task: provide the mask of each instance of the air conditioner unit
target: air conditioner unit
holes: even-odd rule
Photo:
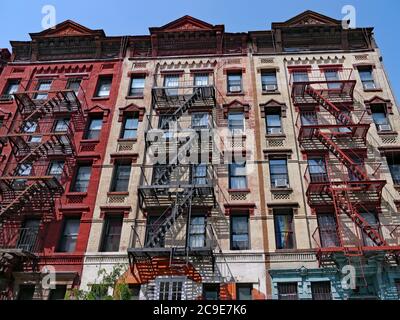
[[[391,124],[382,124],[378,125],[379,132],[380,131],[391,131],[392,129],[390,125]]]
[[[240,92],[242,91],[241,86],[230,86],[229,89],[230,92]]]
[[[266,91],[276,91],[277,89],[277,85],[273,84],[265,84],[263,90]]]
[[[269,133],[272,134],[281,134],[282,132],[281,128],[269,128]]]
[[[287,179],[275,179],[274,182],[274,186],[278,188],[287,188],[288,186],[288,184]]]

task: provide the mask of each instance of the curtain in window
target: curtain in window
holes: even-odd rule
[[[321,241],[322,246],[325,247],[335,247],[339,246],[339,240],[336,227],[337,226],[334,214],[318,214],[317,219],[318,217],[318,223]]]
[[[190,247],[193,248],[201,248],[205,246],[206,224],[206,220],[204,216],[195,216],[191,218],[190,231]]]
[[[275,217],[276,240],[276,245],[277,249],[288,249],[293,248],[293,235],[292,231],[293,215],[289,214],[276,214]]]

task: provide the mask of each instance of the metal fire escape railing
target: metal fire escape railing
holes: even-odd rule
[[[149,225],[145,226],[146,240],[140,246],[128,249],[128,254],[132,268],[146,259],[153,269],[154,260],[161,256],[168,256],[170,268],[188,266],[190,257],[195,257],[203,259],[211,259],[213,273],[215,261],[213,251],[216,247],[215,231],[206,226],[208,240],[201,246],[194,247],[190,245],[190,228],[193,215],[192,206],[215,208],[216,200],[214,187],[216,180],[216,172],[213,165],[209,164],[209,154],[206,163],[190,162],[181,162],[188,153],[196,154],[209,152],[198,143],[202,131],[207,131],[209,140],[214,121],[212,119],[204,120],[197,126],[192,126],[192,122],[188,122],[187,111],[196,111],[213,110],[216,106],[216,102],[214,82],[211,75],[203,76],[200,82],[196,82],[192,74],[181,74],[169,82],[164,75],[157,74],[154,78],[154,85],[152,93],[153,103],[153,110],[149,117],[149,127],[145,135],[146,139],[146,154],[165,153],[166,157],[166,163],[149,162],[142,166],[142,173],[141,184],[138,190],[140,207],[148,211],[161,209],[161,214]],[[136,239],[140,239],[140,235],[136,225],[132,229]],[[157,129],[152,126],[159,119]],[[173,153],[169,152],[171,148],[175,148]],[[204,145],[210,145],[208,139]]]
[[[70,90],[59,90],[55,91],[18,92],[14,94],[18,113],[14,120],[10,125],[2,127],[0,131],[0,143],[3,147],[9,145],[11,149],[11,154],[7,163],[0,172],[0,225],[2,234],[8,233],[9,229],[15,229],[14,221],[18,221],[26,213],[33,214],[38,213],[43,221],[53,216],[55,200],[63,194],[64,190],[63,186],[71,175],[75,161],[76,151],[74,139],[75,132],[82,130],[84,121],[81,104],[74,91]],[[21,241],[10,243],[2,242],[1,249],[9,249],[14,243],[16,248],[21,249]],[[25,246],[29,249],[35,246]],[[34,236],[30,235],[30,239]]]
[[[380,206],[381,198],[381,193],[386,181],[377,179],[380,164],[376,164],[374,169],[370,162],[369,173],[365,167],[364,160],[353,149],[358,149],[360,141],[365,145],[366,137],[370,124],[364,111],[353,109],[353,92],[356,81],[352,79],[351,70],[343,69],[328,70],[323,68],[318,70],[303,70],[300,76],[293,73],[291,78],[292,96],[293,101],[300,113],[296,125],[299,131],[298,140],[305,150],[315,149],[318,141],[320,147],[334,156],[337,160],[336,164],[331,160],[324,159],[324,163],[307,167],[305,177],[308,182],[307,196],[309,205],[313,207],[328,205],[333,206],[337,221],[336,231],[339,238],[336,245],[338,248],[325,248],[321,246],[317,256],[320,260],[327,256],[326,252],[344,251],[346,255],[363,255],[363,251],[371,249],[362,243],[355,243],[349,240],[344,233],[344,224],[342,220],[345,216],[371,241],[376,248],[390,250],[387,242],[377,228],[368,221],[360,212],[367,209],[363,204]],[[352,113],[361,111],[362,115],[357,116],[358,122],[353,121]],[[310,112],[310,105],[323,108],[316,113],[314,107]],[[356,196],[364,195],[363,200]]]

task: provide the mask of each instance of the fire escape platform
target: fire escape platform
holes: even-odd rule
[[[161,248],[160,247],[156,248],[148,247],[150,248],[128,248],[128,255],[137,258],[149,258],[164,257],[168,257],[172,254],[176,257],[184,257],[187,253],[191,256],[202,256],[207,257],[212,254],[212,247],[190,248],[186,249],[185,247]]]

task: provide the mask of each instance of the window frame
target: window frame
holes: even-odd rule
[[[3,100],[6,98],[10,100],[13,100],[13,94],[18,92],[21,84],[21,79],[8,79],[5,85],[4,89],[2,93],[2,98]],[[17,90],[13,91],[10,89],[14,86],[16,85],[16,89]]]
[[[254,287],[252,283],[237,283],[236,286],[236,300],[246,301],[253,300],[252,293]],[[250,297],[250,299],[241,299],[239,298],[240,294],[239,295],[240,289],[248,289],[250,290],[250,294],[246,296]]]
[[[247,166],[246,162],[240,163],[232,162],[234,163],[232,163],[228,165],[229,183],[229,189],[232,190],[247,190],[248,186],[247,176],[246,172],[243,174],[233,174],[237,168],[233,167],[237,167],[246,171],[247,171]],[[235,180],[242,181],[246,182],[244,184],[244,188],[233,188],[234,183],[232,182]]]
[[[35,91],[38,91],[34,94],[33,99],[33,100],[37,100],[41,101],[49,99],[48,98],[48,94],[50,90],[51,92],[51,88],[53,84],[53,79],[40,79],[37,84],[36,87]],[[48,83],[48,90],[40,90],[41,85]],[[47,92],[48,93],[43,93],[43,92]],[[38,98],[39,97],[41,98]]]
[[[62,253],[72,253],[76,252],[76,245],[77,245],[80,232],[81,222],[81,218],[79,217],[65,217],[63,222],[62,231],[60,235],[60,236],[57,248],[57,252]],[[69,234],[65,234],[67,224],[71,221],[78,222],[78,226],[77,231],[76,233]],[[67,247],[68,242],[66,242],[66,239],[72,239],[73,242],[74,240],[74,246],[73,250],[66,250],[66,245]]]
[[[311,286],[312,300],[333,300],[332,293],[332,285],[330,281],[311,281]],[[319,290],[323,291],[328,288],[330,289],[325,292],[315,292]],[[316,287],[317,285],[321,286],[317,288]],[[325,288],[323,287],[326,286]]]
[[[111,75],[102,75],[98,77],[97,85],[96,86],[95,93],[94,97],[96,98],[105,99],[110,97],[112,88],[113,76]],[[107,92],[108,94],[101,94],[102,89],[100,88],[103,86],[108,84],[109,86],[108,92],[107,91],[103,89],[103,90]],[[109,80],[109,84],[105,82]]]
[[[146,80],[146,76],[144,75],[132,75],[131,77],[129,89],[128,96],[131,97],[139,98],[144,96],[144,92]],[[143,82],[143,87],[133,87],[135,79],[136,80],[142,80]],[[137,92],[133,94],[133,90],[137,90]]]
[[[299,300],[299,295],[298,282],[278,282],[277,284],[277,288],[278,300]],[[292,286],[291,288],[295,288],[295,291],[287,293],[288,292],[282,293],[284,292],[281,292],[284,286],[286,286],[286,289],[290,288],[290,286]]]
[[[266,134],[269,135],[281,135],[283,134],[282,117],[282,112],[280,108],[266,108],[265,111],[265,116]],[[269,125],[269,117],[271,117],[272,116],[278,116],[279,118],[279,126],[275,125]],[[274,133],[272,129],[279,129],[279,132]]]
[[[236,214],[232,214],[230,217],[230,250],[238,251],[251,250],[250,226],[250,217],[249,213],[238,213]],[[244,218],[246,219],[247,228],[247,232],[238,233],[234,233],[233,226],[233,219]],[[234,239],[235,234],[240,236],[245,235],[247,236],[247,244],[241,248],[233,245],[236,241]]]
[[[286,158],[272,158],[268,160],[269,164],[269,170],[271,187],[272,188],[276,189],[281,188],[289,188],[290,186],[289,173],[288,163],[288,159]],[[273,173],[273,168],[284,168],[285,173]],[[286,177],[286,185],[282,186],[277,185],[276,181],[280,179],[282,180],[285,179]],[[283,161],[286,163],[282,164],[274,164],[272,163],[277,161]],[[285,176],[285,178],[275,178],[278,177],[282,177]]]
[[[384,132],[391,132],[393,129],[389,119],[387,110],[385,104],[377,103],[379,104],[371,104],[370,107],[371,116],[374,123],[377,131],[379,132],[377,133]],[[383,130],[380,126],[386,126],[390,127],[386,130]],[[377,116],[378,115],[382,115],[380,119],[378,119],[382,121],[378,121]]]
[[[117,161],[114,165],[113,171],[110,188],[109,192],[127,192],[129,191],[129,187],[130,177],[132,170],[132,166],[131,162],[125,161]],[[119,172],[119,169],[124,168],[128,168],[129,166],[129,173],[126,178],[121,179],[121,172]],[[122,180],[124,184],[125,182],[127,187],[120,190],[119,191],[118,183],[121,183]]]
[[[123,222],[124,216],[123,214],[109,214],[105,216],[101,238],[100,252],[119,252],[121,242],[121,238],[123,226]],[[115,234],[110,232],[110,228],[117,226],[119,229],[119,233],[115,233]],[[118,223],[118,225],[111,225],[111,223]],[[114,242],[114,237],[119,240]],[[117,248],[115,251],[114,244]],[[111,245],[109,244],[111,239]],[[118,245],[115,244],[118,242]]]
[[[261,82],[262,92],[265,93],[277,92],[278,91],[278,87],[277,74],[276,70],[265,70],[261,71]],[[266,77],[271,77],[269,76],[273,75],[274,81],[264,81],[265,76]],[[268,90],[267,87],[269,85],[273,85],[276,87],[273,89]]]
[[[227,93],[230,94],[238,94],[243,93],[243,72],[241,71],[232,71],[227,73]],[[230,77],[234,77],[236,76],[240,76],[240,79],[238,80],[230,79]],[[241,89],[239,90],[232,90],[231,91],[232,87],[238,87]],[[238,82],[238,84],[232,84],[232,82]]]
[[[296,249],[295,232],[294,213],[292,208],[283,209],[275,209],[273,213],[274,225],[275,246],[277,250],[281,250]],[[288,231],[287,229],[282,230],[278,222],[279,221],[278,217],[282,217],[280,216],[290,218],[290,224],[284,223],[285,226],[289,227]],[[283,238],[282,235],[286,235]],[[284,241],[281,240],[284,239]]]
[[[85,193],[87,193],[87,191],[90,185],[91,176],[92,172],[92,164],[86,163],[81,163],[83,164],[78,164],[76,167],[74,177],[71,184],[70,188],[70,192]],[[76,188],[77,182],[81,182],[80,178],[79,180],[78,178],[79,174],[79,170],[84,167],[89,168],[90,168],[89,178],[86,185],[85,191],[80,190],[82,189]],[[85,181],[87,180],[82,180]]]
[[[122,140],[137,140],[137,136],[139,124],[139,113],[137,112],[132,112],[125,114],[123,117],[121,128],[120,137],[118,137]],[[127,128],[127,124],[128,120],[130,120],[132,119],[134,120],[136,124],[136,128]],[[126,132],[134,132],[134,137],[125,137]]]
[[[185,287],[185,277],[170,277],[172,278],[160,279],[156,279],[156,294],[157,300],[162,301],[179,301],[186,300]],[[176,283],[178,287],[178,290],[174,290],[174,286]],[[168,287],[166,291],[161,292],[162,288]],[[180,299],[173,299],[178,297]]]
[[[83,140],[96,140],[96,141],[100,140],[103,127],[103,115],[97,114],[98,115],[94,114],[89,116],[89,120],[86,127]],[[91,129],[92,123],[95,121],[100,121],[101,125],[100,129]],[[93,137],[93,133],[97,133],[94,135]]]
[[[198,213],[192,215],[190,220],[189,231],[188,233],[189,237],[189,247],[192,248],[205,248],[207,245],[207,215]],[[196,237],[196,239],[202,239],[203,246],[192,246],[192,237]],[[203,219],[202,224],[193,224],[193,220],[197,218],[201,218]],[[201,227],[203,231],[198,231]],[[197,227],[200,226],[200,228]]]
[[[75,94],[77,97],[79,94],[81,89],[81,85],[83,80],[82,78],[69,78],[66,85],[66,90],[72,90]],[[73,83],[78,83],[78,88],[76,89],[71,88],[71,84]]]
[[[374,90],[378,89],[378,87],[375,78],[373,68],[372,66],[359,66],[357,69],[361,82],[364,91],[367,90]],[[369,75],[368,79],[365,78],[365,74],[368,73]],[[368,86],[371,85],[370,87]]]
[[[246,127],[246,120],[245,113],[242,111],[230,111],[227,116],[228,126],[228,128],[232,135],[242,135],[245,133]],[[242,123],[241,128],[236,128],[239,127],[235,124],[234,126],[232,123],[233,122],[239,122],[239,120],[231,119],[230,118],[230,117],[239,115],[242,117]]]

